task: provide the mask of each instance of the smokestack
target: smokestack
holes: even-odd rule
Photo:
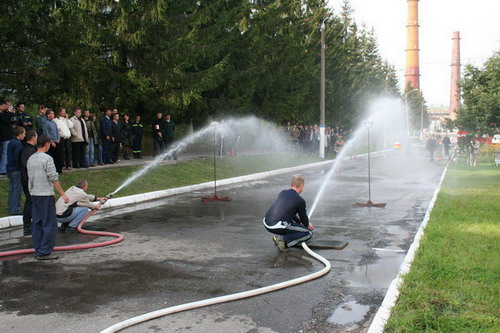
[[[460,35],[459,31],[454,31],[452,39],[452,52],[451,75],[451,82],[450,105],[450,118],[454,121],[457,117],[457,110],[461,107],[460,98],[460,89],[459,84],[461,76],[460,71],[461,71],[460,56]]]
[[[407,0],[408,6],[407,36],[406,61],[405,86],[405,89],[409,81],[413,88],[420,89],[419,57],[419,35],[418,12],[418,4],[419,0]]]

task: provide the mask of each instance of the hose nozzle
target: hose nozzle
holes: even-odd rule
[[[115,193],[113,192],[109,193],[106,197],[108,199],[112,198]]]

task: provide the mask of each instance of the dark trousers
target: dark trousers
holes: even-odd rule
[[[86,146],[85,142],[73,142],[71,143],[72,147],[72,151],[73,167],[76,168],[86,167],[85,158],[85,146]]]
[[[27,178],[26,179],[22,179],[23,190],[26,199],[23,211],[23,226],[25,231],[31,231],[32,221],[32,201],[31,196],[28,189],[28,185]]]
[[[62,139],[62,137],[60,143],[62,152],[61,157],[62,155],[62,160],[64,167],[69,168],[71,168],[72,164],[72,148],[70,139]]]
[[[133,138],[132,147],[134,156],[140,156],[142,147],[142,136],[134,136]]]
[[[112,162],[111,149],[111,141],[104,138],[102,140],[102,150],[103,148],[102,155],[103,163],[107,163]]]
[[[304,226],[293,221],[280,221],[273,225],[269,225],[265,221],[265,226],[268,231],[275,234],[282,236],[288,248],[300,243],[304,242],[308,240],[313,236],[313,232]]]
[[[48,152],[49,155],[53,158],[57,173],[62,173],[63,163],[63,152],[62,143],[60,142],[55,144],[57,145],[54,147],[51,146]]]
[[[119,158],[120,142],[115,141],[111,143],[111,147],[112,157],[113,162],[117,162]]]
[[[162,154],[165,148],[165,144],[162,138],[158,137],[155,137],[153,140],[153,151],[152,156],[155,157],[160,154]]]
[[[173,144],[175,140],[174,138],[166,138],[164,139],[165,145],[165,150],[167,150],[171,149]],[[174,157],[176,160],[177,158],[177,156],[176,151],[174,151],[170,154],[169,153],[169,158],[170,160],[170,155]]]
[[[51,254],[54,247],[57,234],[57,221],[54,196],[32,196],[32,203],[33,207],[32,212],[32,234],[33,248],[34,246],[36,256],[43,256]]]

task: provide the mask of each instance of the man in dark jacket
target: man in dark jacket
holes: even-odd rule
[[[14,115],[13,109],[9,107],[9,103],[6,101],[0,101],[0,137],[1,141],[0,158],[0,175],[6,175],[7,157],[7,148],[10,141],[14,136],[13,132],[12,119]]]
[[[287,247],[291,247],[299,243],[309,240],[313,235],[314,228],[307,215],[306,210],[306,201],[299,195],[302,191],[304,187],[304,179],[299,176],[292,177],[291,189],[281,191],[277,198],[273,203],[267,212],[263,221],[266,228],[269,232],[276,234],[273,239],[279,250],[283,252],[287,252]]]
[[[163,135],[164,131],[164,125],[165,127],[164,121],[162,118],[162,113],[157,111],[156,118],[153,122],[152,126],[153,142],[153,150],[152,157],[154,158],[158,155],[163,153],[165,146]]]
[[[111,149],[112,138],[111,121],[110,114],[111,116],[111,110],[107,109],[104,114],[105,115],[101,118],[100,125],[100,129],[102,141],[102,145],[103,151],[102,156],[104,164],[115,164],[112,160]]]
[[[8,203],[8,212],[12,215],[21,215],[21,196],[22,186],[21,181],[20,158],[23,147],[22,141],[25,136],[25,130],[21,125],[13,129],[15,137],[9,142],[8,149],[8,160],[6,169],[9,182]]]
[[[166,150],[170,149],[175,140],[175,124],[171,119],[171,117],[168,113],[165,117],[164,128],[163,136],[165,144],[165,148]],[[174,160],[177,160],[177,155],[175,151],[171,154],[174,158]],[[169,154],[168,159],[172,158]]]
[[[16,103],[16,108],[18,119],[18,124],[23,127],[25,128],[26,132],[32,130],[33,126],[33,119],[29,114],[25,112],[25,104],[21,102]]]
[[[118,162],[119,158],[120,145],[122,140],[122,128],[120,118],[118,113],[114,113],[112,117],[112,122],[111,126],[112,132],[112,145],[111,143],[112,159],[115,164],[116,163]]]
[[[37,141],[37,135],[35,131],[27,131],[25,138],[25,144],[21,153],[20,161],[21,173],[21,181],[24,194],[26,198],[23,213],[23,217],[24,235],[28,235],[31,234],[32,216],[32,202],[28,187],[28,179],[27,162],[30,156],[34,154],[38,150],[35,146]]]
[[[142,159],[141,155],[142,145],[143,130],[143,126],[141,122],[141,117],[142,116],[138,115],[135,117],[135,121],[132,125],[132,133],[133,141],[132,145],[133,153],[135,159]]]

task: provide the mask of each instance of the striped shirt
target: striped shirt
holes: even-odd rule
[[[55,192],[54,193],[53,183],[58,181],[58,174],[55,167],[54,162],[52,157],[45,153],[36,151],[27,161],[28,177],[28,186],[31,196],[54,196]]]

